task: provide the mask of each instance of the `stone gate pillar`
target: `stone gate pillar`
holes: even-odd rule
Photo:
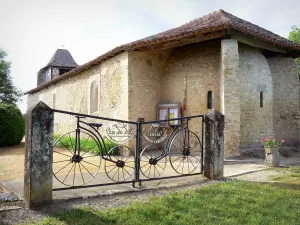
[[[210,179],[219,179],[223,178],[224,162],[224,115],[221,113],[213,109],[208,112],[205,116],[205,137],[204,160],[204,176]]]
[[[26,121],[26,131],[25,154],[25,165],[24,188],[24,199],[26,208],[30,209],[39,207],[52,200],[52,175],[53,147],[53,111],[46,104],[41,101],[27,110]]]
[[[240,155],[240,87],[239,66],[239,62],[238,41],[231,39],[225,39],[221,41],[221,59],[220,66],[221,70],[220,72],[221,80],[220,88],[221,104],[221,111],[225,116],[225,141],[224,139],[225,155],[227,156]]]

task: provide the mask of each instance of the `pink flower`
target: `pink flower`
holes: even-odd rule
[[[265,138],[260,139],[263,141],[265,141]]]
[[[284,142],[283,143],[287,141],[283,140],[280,142]]]

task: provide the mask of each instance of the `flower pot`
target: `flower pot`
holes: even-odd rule
[[[275,146],[277,147],[265,147],[265,150],[266,154],[271,154],[278,153],[279,146]]]
[[[277,147],[265,147],[265,153],[266,151],[265,160],[265,165],[269,167],[278,167],[280,163],[279,154],[279,150],[278,152],[279,146],[275,146]]]

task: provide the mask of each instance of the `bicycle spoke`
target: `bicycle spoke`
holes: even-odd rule
[[[178,152],[182,152],[182,150],[175,145],[172,145],[180,151]]]
[[[83,155],[80,156],[82,157],[96,147],[94,146],[97,146],[97,143],[95,141],[95,145],[89,149],[87,149]],[[100,149],[101,151],[101,148]]]
[[[139,168],[142,168],[151,163],[148,163],[146,164]]]
[[[152,166],[151,164],[149,172],[148,177],[150,177],[150,173]]]
[[[68,134],[70,143],[71,143],[72,148],[74,151],[75,153],[75,148],[73,146],[72,140],[70,136],[70,134]],[[76,140],[78,138],[75,138],[75,142]]]
[[[161,175],[161,172],[160,174],[156,167],[154,167],[158,174]],[[154,176],[155,176],[155,175],[154,174]]]
[[[76,168],[76,164],[75,162],[74,171],[73,181],[73,185],[74,187],[75,177]]]
[[[93,177],[95,176],[89,172],[91,171],[87,170],[87,168],[81,163],[80,162],[81,166],[83,166],[86,171]]]
[[[155,165],[157,165],[164,170],[162,166],[158,164]]]
[[[145,172],[145,173],[150,169],[151,165],[150,165],[146,171]]]
[[[124,180],[125,182],[126,179],[124,173],[124,169],[122,167],[122,172]]]
[[[63,142],[59,139],[59,142],[69,151],[70,151],[71,154],[74,155],[74,151],[73,153],[67,146],[65,146]]]
[[[86,145],[90,137],[89,135],[87,139],[86,139],[84,144],[82,148],[80,149],[84,149],[84,148]],[[81,142],[80,141],[80,143],[81,143]]]
[[[177,158],[183,157],[181,155],[179,156],[173,161],[172,160],[173,163],[179,159]]]
[[[176,172],[177,170],[181,164],[182,163],[182,159],[181,161],[177,168],[176,167]]]
[[[115,165],[111,165],[115,167],[106,173],[109,173],[114,170],[114,168],[118,167]]]
[[[92,163],[88,162],[84,160],[81,160],[86,163],[87,163],[96,167],[100,167]]]
[[[194,156],[190,155],[191,157],[195,158],[198,162],[199,164],[200,160],[201,159],[199,159]]]
[[[70,160],[64,160],[60,161],[52,162],[55,163],[66,162],[70,162]]]
[[[123,168],[128,175],[131,176],[130,172],[129,174],[128,172],[124,167]]]
[[[126,166],[130,168],[135,169],[134,167],[129,166],[125,164],[124,166]]]
[[[64,155],[68,157],[72,157],[71,156],[66,154],[55,151],[52,151],[58,154]]]
[[[118,171],[119,171],[119,166],[113,177],[111,178],[113,179]]]
[[[70,164],[72,163],[70,162],[67,164],[58,171],[55,173],[53,174],[55,175],[65,168]]]
[[[79,163],[78,167],[79,166],[80,171],[83,183],[84,185],[85,183],[82,172],[80,165]]]
[[[74,163],[71,168],[67,174],[63,181],[64,182],[67,177],[74,166]]]
[[[188,158],[188,161],[189,159],[192,165],[193,165],[194,169],[198,167],[196,166],[195,166],[191,159]]]

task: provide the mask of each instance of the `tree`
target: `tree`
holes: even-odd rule
[[[10,75],[10,62],[8,62],[4,59],[7,55],[5,51],[3,51],[0,47],[0,103],[5,103],[12,104],[16,105],[17,103],[20,99],[22,95],[21,91],[16,88],[13,84],[12,79]]]
[[[300,27],[294,26],[293,25],[292,30],[289,34],[289,39],[300,45]],[[300,58],[296,58],[295,61],[297,65],[298,69],[298,73],[300,77]]]

